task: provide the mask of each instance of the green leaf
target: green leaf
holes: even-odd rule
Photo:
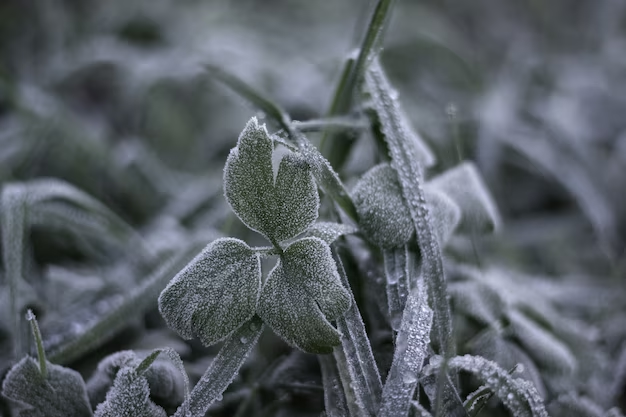
[[[137,370],[131,367],[123,367],[117,374],[113,386],[107,394],[105,402],[98,405],[95,413],[95,417],[167,417],[166,412],[160,407],[151,401],[149,386],[146,377],[138,374]]]
[[[496,205],[474,164],[470,162],[465,162],[430,180],[426,186],[426,190],[437,190],[444,193],[449,197],[460,207],[462,215],[459,227],[462,232],[492,232],[498,230],[501,224],[501,219]]]
[[[83,380],[78,372],[58,365],[47,363],[47,378],[43,377],[36,361],[29,357],[25,357],[10,370],[5,379],[2,386],[2,394],[15,404],[16,416],[21,417],[82,417],[93,416]]]
[[[210,244],[181,271],[177,274],[159,296],[159,309],[168,326],[175,330],[185,339],[190,339],[195,336],[199,337],[204,345],[209,346],[225,338],[253,316],[256,307],[261,281],[261,273],[260,256],[242,241],[232,238],[221,238]]]
[[[324,241],[329,245],[330,245],[338,238],[343,235],[355,233],[357,229],[347,224],[328,222],[316,222],[307,229],[304,234],[305,237],[316,237]]]
[[[275,245],[282,241],[294,237],[305,230],[318,216],[319,198],[314,180],[308,163],[294,153],[289,153],[284,156],[280,163],[275,181],[272,166],[273,143],[264,125],[260,126],[255,118],[251,118],[239,138],[237,146],[231,150],[224,169],[224,190],[226,199],[240,219],[250,228],[263,234]]]
[[[332,347],[340,344],[340,334],[328,321],[342,316],[350,306],[350,295],[343,286],[329,247],[324,241],[313,236],[296,241],[287,247],[276,266],[270,273],[261,292],[258,309],[259,316],[279,335],[289,343],[309,353],[332,353]]]
[[[398,181],[396,172],[387,164],[380,164],[369,170],[357,183],[352,193],[353,200],[356,206],[361,230],[370,241],[383,248],[391,248],[403,245],[414,235],[414,228],[408,208],[402,196],[402,192]]]

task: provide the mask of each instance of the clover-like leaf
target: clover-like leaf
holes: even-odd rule
[[[8,399],[15,404],[18,411],[15,415],[21,417],[88,417],[93,416],[87,395],[84,381],[77,371],[47,362],[47,376],[43,376],[36,361],[30,357],[25,357],[10,370],[5,379],[2,386],[2,394]]]
[[[406,243],[413,236],[414,228],[408,208],[402,196],[402,191],[396,173],[389,164],[380,164],[369,170],[359,181],[353,191],[353,199],[359,218],[359,225],[366,237],[374,243],[384,248],[398,247]]]
[[[248,227],[261,233],[274,244],[294,237],[304,231],[318,217],[319,195],[309,165],[304,159],[291,151],[282,158],[275,180],[272,165],[273,142],[264,125],[259,126],[256,118],[252,118],[248,123],[239,137],[237,146],[231,150],[224,168],[224,191],[226,199],[236,214]]]
[[[342,283],[329,247],[324,241],[315,237],[307,237],[294,242],[286,248],[275,268],[271,271],[261,292],[258,309],[259,316],[279,335],[289,343],[309,353],[331,353],[333,346],[340,345],[340,333],[328,322],[343,315],[350,306],[350,295]]]
[[[260,257],[243,241],[232,238],[222,238],[211,243],[182,270],[177,274],[159,296],[159,309],[168,326],[176,331],[185,339],[190,339],[195,336],[199,337],[204,345],[209,346],[225,338],[254,315],[261,282],[261,272]]]

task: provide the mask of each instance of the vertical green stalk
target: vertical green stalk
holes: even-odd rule
[[[327,113],[329,117],[347,114],[352,110],[353,103],[357,88],[363,77],[372,59],[376,56],[382,42],[383,33],[390,16],[395,0],[379,0],[372,15],[365,35],[356,58],[349,57],[345,63],[339,83],[333,97],[330,108]],[[355,139],[354,133],[325,134],[320,145],[320,150],[337,172],[340,171],[348,156],[349,151]]]
[[[23,260],[26,214],[26,193],[22,186],[12,184],[4,185],[1,197],[0,206],[0,223],[2,234],[3,261],[9,292],[9,311],[13,336],[14,354],[14,359],[18,359],[25,354],[23,339],[21,315],[19,309],[20,293],[19,289],[23,279]]]

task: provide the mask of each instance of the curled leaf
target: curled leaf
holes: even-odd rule
[[[464,162],[427,182],[426,189],[439,191],[444,193],[454,201],[461,208],[462,216],[459,227],[463,232],[485,231],[492,232],[498,230],[502,221],[496,205],[476,166],[470,162]]]
[[[370,241],[384,248],[398,247],[408,242],[414,232],[414,228],[408,208],[403,198],[401,188],[395,171],[387,164],[381,164],[371,169],[362,177],[353,190],[353,200],[357,210],[361,230]]]
[[[340,344],[340,334],[328,321],[342,316],[350,306],[350,297],[348,291],[343,286],[330,250],[327,244],[319,238],[309,237],[298,240],[287,247],[274,269],[270,273],[259,298],[258,314],[274,331],[289,343],[309,353],[332,353],[332,347]]]
[[[2,394],[8,399],[15,404],[16,416],[25,417],[90,417],[92,414],[83,379],[78,372],[55,364],[47,363],[47,376],[44,378],[36,361],[30,357],[25,357],[10,370],[5,379],[2,386]]]
[[[225,338],[253,316],[256,307],[261,281],[261,272],[260,257],[243,241],[232,238],[222,238],[211,243],[182,270],[177,274],[159,296],[159,309],[168,326],[177,331],[183,338],[188,339],[197,336],[207,347]]]
[[[252,118],[245,127],[239,138],[237,146],[231,150],[224,169],[224,190],[226,199],[237,215],[248,227],[261,233],[274,243],[280,242],[294,237],[305,230],[318,216],[319,197],[309,164],[302,158],[291,151],[282,158],[275,180],[272,165],[273,143],[264,125],[259,126],[256,118]]]

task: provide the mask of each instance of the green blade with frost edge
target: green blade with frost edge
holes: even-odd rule
[[[548,417],[543,401],[532,384],[526,380],[512,377],[508,372],[500,367],[495,363],[478,356],[465,355],[451,358],[447,362],[447,366],[451,369],[467,371],[476,376],[483,384],[494,392],[506,407],[510,410],[514,417]],[[435,373],[442,363],[441,357],[434,356],[423,372],[427,375]]]
[[[318,359],[320,366],[324,391],[324,397],[325,411],[328,417],[344,417],[348,415],[348,405],[339,374],[339,372],[333,356],[327,355],[318,355]]]
[[[256,344],[263,330],[263,322],[257,315],[245,323],[225,340],[224,344],[190,394],[189,401],[179,407],[173,417],[203,417],[213,402],[220,400],[223,393],[238,373],[246,358]]]
[[[348,371],[349,383],[354,393],[357,404],[361,404],[362,408],[370,415],[375,415],[380,405],[382,390],[382,383],[366,330],[356,302],[350,289],[349,282],[341,259],[337,253],[333,250],[333,256],[343,285],[350,291],[351,304],[345,315],[336,320],[337,328],[342,334],[341,341]],[[343,379],[347,379],[344,375]]]
[[[381,408],[378,415],[382,417],[390,417],[407,415],[424,361],[428,354],[433,313],[428,304],[426,287],[423,282],[419,281],[414,289],[410,292],[404,312],[401,325],[396,340],[396,347],[391,368],[383,389]],[[416,274],[415,264],[411,270],[411,274]]]
[[[452,327],[449,302],[447,298],[446,281],[443,266],[442,251],[435,232],[424,191],[424,180],[423,171],[424,167],[419,164],[421,160],[416,145],[404,124],[396,94],[393,90],[379,62],[376,58],[371,64],[366,74],[366,87],[372,98],[374,109],[377,113],[389,148],[392,166],[395,170],[416,231],[418,244],[422,253],[422,274],[427,281],[434,312],[434,344],[438,351],[445,354],[454,351],[451,337]]]
[[[352,109],[354,100],[359,85],[363,80],[364,75],[373,57],[377,56],[382,46],[382,40],[385,28],[390,18],[395,0],[379,0],[373,12],[356,58],[351,55],[345,62],[341,77],[334,94],[327,116],[331,117],[348,114]],[[330,163],[336,170],[340,171],[344,164],[355,139],[353,134],[333,134],[329,132],[324,135],[320,147],[321,152],[328,157]]]

